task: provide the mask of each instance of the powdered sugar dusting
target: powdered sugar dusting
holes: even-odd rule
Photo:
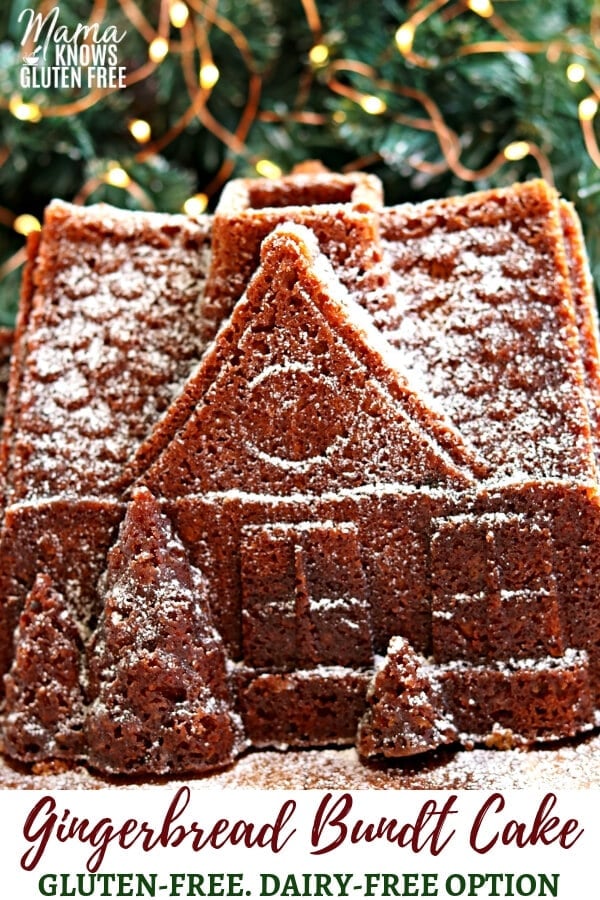
[[[242,724],[229,692],[234,689],[249,737],[258,746],[310,741],[315,745],[352,741],[374,659],[392,636],[387,662],[378,665],[359,733],[361,752],[373,756],[424,752],[442,743],[481,741],[497,748],[589,730],[594,722],[591,639],[574,629],[562,639],[560,616],[575,595],[576,623],[595,597],[591,569],[580,577],[577,566],[596,545],[591,499],[565,507],[584,520],[553,545],[564,522],[542,495],[544,480],[565,479],[574,488],[595,481],[580,353],[566,275],[553,252],[559,239],[532,208],[481,220],[466,201],[460,226],[426,208],[427,228],[403,209],[382,211],[384,245],[397,300],[392,311],[372,214],[366,250],[350,233],[360,222],[340,219],[344,290],[307,230],[288,224],[264,240],[262,269],[200,367],[199,398],[186,388],[187,421],[175,414],[171,464],[145,483],[165,498],[164,508],[146,489],[136,490],[100,588],[101,623],[88,645],[86,738],[92,764],[111,772],[181,773],[226,765],[242,747]],[[84,496],[113,496],[123,488],[122,468],[168,408],[200,356],[210,320],[204,298],[210,225],[175,217],[140,217],[109,210],[76,211],[57,203],[43,233],[27,330],[19,352],[24,365],[15,406],[10,499],[33,505],[53,496],[75,495],[74,519]],[[83,604],[85,576],[62,565],[63,545],[77,539],[35,517],[27,566],[56,561],[61,590],[76,616]],[[356,758],[323,752],[309,775],[299,764],[273,763],[276,786],[317,787],[344,771],[348,788]],[[396,776],[430,774],[426,764],[361,770],[368,784],[387,786]],[[321,733],[313,723],[316,695],[325,718],[334,708],[332,729]],[[457,755],[451,748],[429,756],[444,761],[444,788]],[[491,464],[492,485],[477,480],[483,470],[470,444]],[[535,482],[527,498],[503,489],[528,479]],[[261,781],[248,754],[235,772]],[[485,610],[492,575],[497,593],[493,619]],[[385,338],[358,305],[367,297]],[[355,697],[355,716],[340,730],[339,721]],[[185,547],[171,530],[164,510],[175,517]],[[498,632],[481,644],[480,623]],[[543,506],[543,517],[530,523],[531,509]],[[456,463],[466,465],[469,477],[457,478]],[[198,414],[198,430],[181,428]]]
[[[81,210],[59,203],[51,205],[34,274],[35,288],[23,351],[24,357],[12,451],[10,479],[12,500],[60,494],[114,496],[125,463],[170,403],[201,354],[203,347],[199,326],[209,259],[209,220],[197,222],[181,217],[122,212],[99,206]]]
[[[597,762],[600,751],[600,735],[596,734],[578,742],[566,744],[558,748],[518,749],[497,752],[481,749],[458,752],[454,749],[441,749],[416,760],[364,764],[354,748],[316,750],[258,751],[250,752],[238,759],[234,767],[205,777],[169,781],[174,789],[180,784],[192,785],[194,790],[244,789],[263,790],[391,790],[432,790],[436,789],[497,790],[532,788],[548,790],[600,788],[600,773]],[[38,767],[33,774],[25,774],[0,757],[0,789],[59,790],[113,789],[140,791],[140,782],[120,779],[116,782],[93,775],[83,767],[71,769],[59,764]],[[164,788],[164,783],[145,778],[143,788],[149,792],[155,787]]]
[[[406,365],[416,371],[453,421],[492,466],[495,479],[539,475],[547,477],[582,476],[593,471],[588,416],[582,389],[582,371],[572,310],[566,299],[569,290],[551,255],[541,253],[529,235],[509,221],[498,221],[493,225],[473,224],[460,230],[448,230],[443,224],[423,236],[399,238],[410,210],[399,206],[384,218],[384,247],[394,271],[397,303],[397,323],[389,338],[402,352]]]

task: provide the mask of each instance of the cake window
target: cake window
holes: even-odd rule
[[[241,547],[243,652],[245,662],[253,667],[286,670],[327,665],[358,667],[373,664],[369,610],[357,531],[354,525],[329,522],[251,526],[244,530]]]
[[[431,547],[432,587],[432,632],[434,656],[438,662],[460,659],[496,660],[561,655],[564,649],[556,585],[552,564],[553,546],[550,532],[538,516],[513,513],[494,513],[451,517],[434,522],[435,529]]]

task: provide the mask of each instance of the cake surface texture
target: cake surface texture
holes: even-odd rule
[[[0,556],[0,666],[3,676],[2,741],[5,754],[24,764],[85,764],[97,773],[146,777],[200,774],[230,766],[246,748],[352,746],[364,760],[391,760],[460,745],[506,748],[576,737],[600,725],[600,499],[600,357],[596,309],[581,230],[574,209],[541,180],[417,205],[384,206],[380,183],[372,175],[319,173],[230,182],[213,216],[193,218],[51,203],[40,235],[32,237],[14,340],[1,451],[3,511]]]

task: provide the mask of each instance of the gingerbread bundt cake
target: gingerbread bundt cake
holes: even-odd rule
[[[0,560],[0,665],[4,674],[3,741],[6,753],[21,761],[79,760],[102,772],[146,775],[203,772],[228,764],[246,747],[356,745],[363,757],[400,757],[452,743],[525,744],[577,735],[600,722],[600,508],[598,482],[600,371],[596,314],[581,232],[573,209],[542,181],[421,204],[384,208],[380,185],[373,176],[314,174],[231,182],[214,216],[190,218],[51,203],[40,236],[32,240],[14,346],[2,450],[4,508]]]

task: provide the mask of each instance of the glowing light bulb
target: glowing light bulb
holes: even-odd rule
[[[413,46],[415,34],[415,28],[410,22],[406,22],[398,28],[395,34],[395,41],[398,49],[403,55],[411,52]]]
[[[490,0],[468,0],[468,7],[475,13],[483,18],[490,18],[494,13],[494,8]]]
[[[29,102],[24,102],[17,94],[9,99],[9,110],[14,117],[21,121],[25,121],[36,122],[40,121],[42,117],[40,108],[37,103]]]
[[[148,50],[148,55],[151,61],[155,63],[159,63],[162,62],[169,52],[169,45],[167,40],[162,37],[156,37],[150,44]]]
[[[583,121],[591,121],[596,115],[598,108],[598,100],[593,96],[589,96],[581,101],[578,106],[578,110],[579,118]]]
[[[133,119],[129,124],[129,131],[138,143],[146,143],[150,140],[151,134],[151,129],[150,125],[147,121],[140,119]]]
[[[171,3],[169,13],[170,21],[174,28],[182,28],[186,23],[189,17],[189,10],[187,4],[181,0],[175,0]]]
[[[214,63],[206,63],[201,66],[199,74],[199,82],[201,87],[205,89],[210,89],[216,84],[219,79],[220,75],[219,69],[217,67]]]
[[[112,186],[120,188],[126,188],[131,184],[131,179],[127,172],[122,167],[117,164],[111,164],[108,170],[105,174],[104,179],[106,183]]]
[[[255,164],[255,168],[258,174],[269,179],[275,179],[281,177],[282,171],[278,165],[267,159],[261,159]]]
[[[573,83],[577,83],[581,82],[585,79],[586,75],[586,71],[583,65],[579,63],[571,63],[566,70],[566,74],[569,81]]]
[[[35,231],[41,231],[41,225],[38,219],[34,216],[30,214],[21,214],[14,219],[13,226],[14,230],[21,235],[26,236]]]
[[[346,113],[342,110],[336,110],[332,116],[333,121],[337,124],[343,124],[347,119]]]
[[[190,216],[196,216],[204,213],[208,205],[208,199],[207,195],[203,193],[199,193],[188,198],[184,203],[182,208],[184,213]]]
[[[387,104],[380,98],[373,95],[367,95],[361,99],[360,104],[363,110],[369,114],[374,115],[379,115],[383,113],[387,110]]]
[[[322,65],[327,62],[329,55],[329,49],[324,43],[320,43],[314,45],[309,52],[309,59],[313,65]]]
[[[526,157],[530,152],[530,146],[528,142],[524,141],[516,141],[509,144],[505,147],[503,152],[505,157],[508,161],[518,161]]]

